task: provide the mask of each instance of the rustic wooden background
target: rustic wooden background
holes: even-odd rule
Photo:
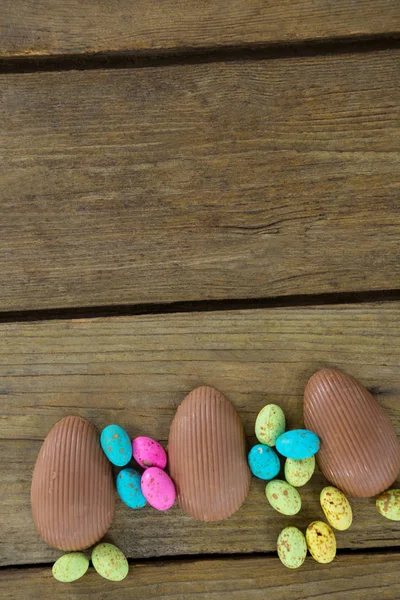
[[[248,500],[237,514],[222,523],[203,524],[186,517],[177,506],[163,514],[148,508],[133,512],[119,502],[107,539],[119,545],[131,560],[130,575],[120,584],[105,581],[92,570],[75,584],[58,584],[51,576],[51,564],[60,555],[37,536],[31,517],[29,499],[32,470],[41,442],[58,419],[71,414],[85,416],[99,427],[118,422],[133,436],[145,433],[165,443],[175,410],[186,394],[197,385],[210,384],[226,394],[239,411],[251,444],[256,413],[269,401],[283,406],[290,427],[302,426],[302,394],[308,378],[317,369],[330,365],[347,371],[363,382],[386,408],[400,436],[400,6],[397,0],[221,0],[197,2],[190,0],[86,0],[0,0],[0,495],[0,597],[15,600],[99,598],[272,600],[305,598],[354,600],[400,598],[400,523],[386,521],[376,511],[374,499],[354,500],[354,526],[337,535],[338,556],[331,565],[319,565],[309,558],[301,569],[291,572],[276,557],[276,535],[289,522],[266,504],[263,482],[253,480]],[[289,521],[302,528],[322,514],[318,498],[325,481],[319,472],[302,490],[303,510]]]

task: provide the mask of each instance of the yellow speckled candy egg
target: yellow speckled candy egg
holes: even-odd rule
[[[311,478],[314,472],[315,468],[315,456],[310,456],[312,457],[297,460],[289,458],[286,459],[285,464],[284,470],[286,479],[289,484],[295,487],[300,487],[306,484]]]
[[[289,526],[282,530],[277,541],[277,547],[278,555],[282,563],[287,567],[293,569],[300,567],[304,562],[307,552],[307,546],[305,538],[302,532],[297,528],[293,526]]]
[[[317,562],[325,564],[332,562],[336,554],[336,538],[331,528],[325,523],[321,521],[314,521],[307,527],[306,534],[306,539],[308,548],[312,556]]]
[[[269,404],[262,408],[256,419],[255,427],[255,431],[258,441],[271,447],[275,446],[277,438],[285,431],[285,416],[281,408],[274,404]]]
[[[55,579],[61,582],[73,582],[80,578],[87,572],[89,565],[89,560],[82,552],[71,552],[60,557],[54,564],[52,568],[52,573]]]
[[[352,510],[349,502],[345,495],[338,489],[332,486],[327,486],[321,491],[320,498],[321,506],[326,517],[331,526],[338,530],[346,530],[352,525]]]
[[[379,511],[382,515],[388,519],[396,521],[400,521],[400,489],[391,489],[379,495],[376,501],[376,505]]]
[[[112,544],[108,543],[101,543],[94,548],[91,558],[95,569],[103,578],[113,581],[121,581],[127,576],[129,568],[127,560],[122,551]]]
[[[297,490],[285,481],[279,480],[272,480],[267,485],[265,491],[267,498],[272,507],[280,513],[289,516],[297,514],[301,508],[301,497]]]

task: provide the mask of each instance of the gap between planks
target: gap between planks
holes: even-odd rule
[[[400,48],[400,32],[393,32],[385,35],[373,36],[368,35],[351,38],[339,38],[326,40],[304,41],[288,43],[250,44],[220,48],[212,46],[200,49],[186,48],[176,49],[162,52],[149,50],[130,52],[119,52],[33,56],[0,57],[0,74],[10,74],[40,72],[51,72],[76,70],[117,69],[166,67],[177,65],[185,65],[208,64],[223,62],[271,60],[290,58],[313,57],[328,55],[363,54],[391,50],[396,50]]]

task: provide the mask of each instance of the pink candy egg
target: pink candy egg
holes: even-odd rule
[[[151,506],[158,510],[163,511],[169,509],[174,504],[176,493],[174,483],[165,471],[157,467],[151,467],[146,469],[141,478],[141,487],[143,495]]]
[[[157,467],[161,469],[165,468],[167,464],[167,456],[163,446],[149,437],[141,436],[136,438],[132,442],[132,447],[133,457],[140,466],[146,469],[150,467]]]

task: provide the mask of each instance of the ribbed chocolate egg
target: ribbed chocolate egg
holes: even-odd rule
[[[33,475],[31,491],[32,514],[38,533],[49,545],[61,550],[70,551],[86,549],[102,538],[109,528],[114,514],[115,494],[111,465],[101,449],[98,432],[92,424],[83,418],[70,416],[56,423],[47,436],[39,452]]]
[[[202,521],[217,521],[229,517],[239,509],[248,494],[251,476],[247,463],[246,442],[244,431],[239,417],[231,403],[219,392],[211,387],[203,386],[192,391],[181,403],[171,426],[168,447],[170,474],[176,485],[178,502],[186,514]]]
[[[334,369],[323,369],[313,375],[306,386],[304,398],[304,421],[306,428],[315,432],[321,440],[321,446],[317,456],[319,466],[326,479],[349,496],[356,497],[371,497],[387,489],[397,477],[400,469],[400,445],[392,425],[383,409],[363,385],[358,382],[352,377]]]

